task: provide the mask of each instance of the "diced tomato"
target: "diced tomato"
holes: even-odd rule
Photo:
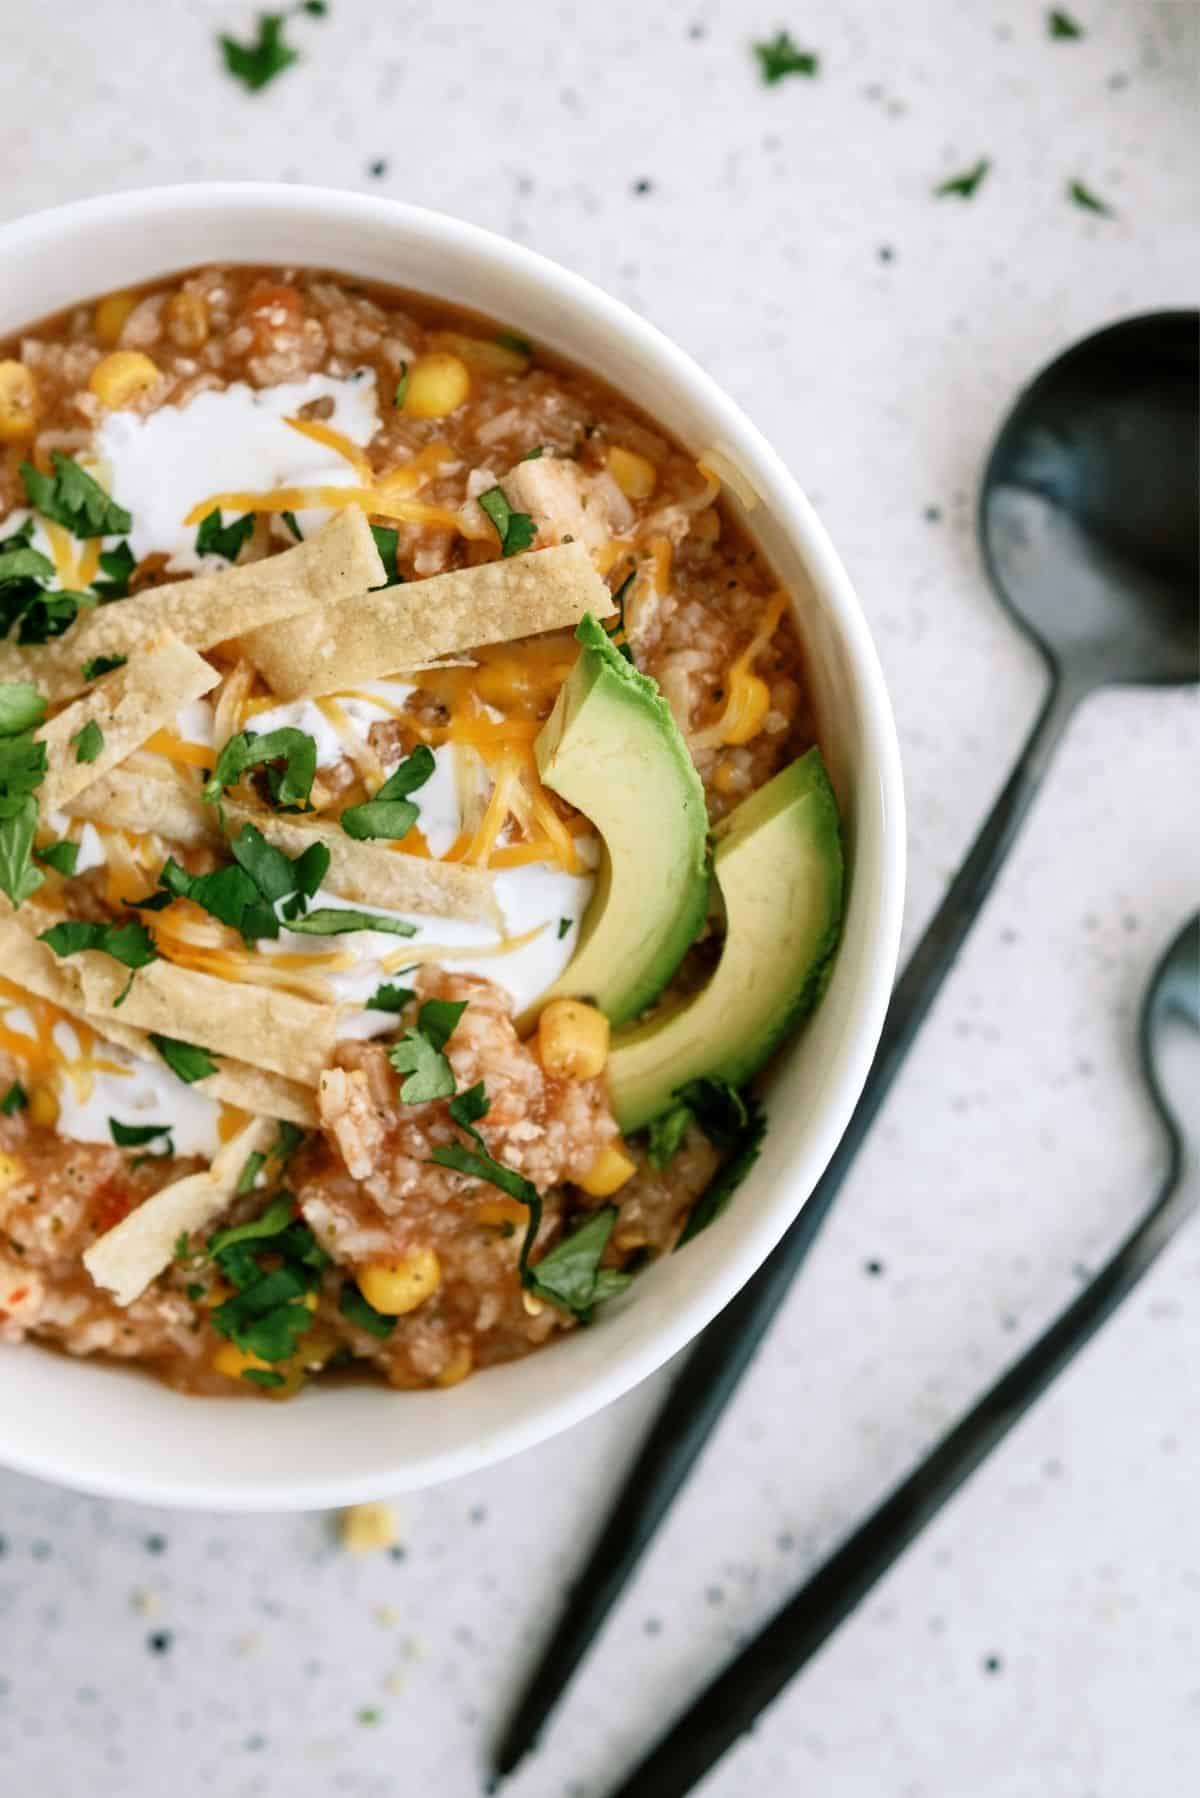
[[[93,1201],[92,1214],[92,1223],[98,1234],[104,1234],[122,1221],[132,1207],[132,1195],[122,1183],[116,1180],[105,1181],[98,1190]]]

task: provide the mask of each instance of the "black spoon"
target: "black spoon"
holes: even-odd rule
[[[1007,854],[1074,709],[1089,693],[1109,683],[1190,683],[1200,674],[1197,609],[1200,467],[1198,313],[1170,311],[1127,320],[1089,337],[1051,364],[1019,398],[995,445],[984,476],[978,521],[985,565],[1001,601],[1043,656],[1050,688],[1014,769],[896,985],[876,1057],[846,1133],[801,1213],[761,1269],[700,1336],[649,1431],[502,1740],[493,1765],[498,1776],[510,1772],[529,1749],[702,1451],[806,1255]]]
[[[1140,1042],[1144,1078],[1168,1142],[1167,1168],[1150,1209],[1088,1285],[928,1456],[835,1552],[698,1697],[611,1798],[684,1798],[829,1638],[922,1529],[1004,1437],[1134,1287],[1197,1208],[1200,1167],[1200,1096],[1196,1052],[1200,1044],[1200,922],[1194,916],[1175,938],[1156,969],[1142,1010]],[[1174,1111],[1164,1091],[1174,1071],[1172,1038],[1178,1024],[1192,1032],[1187,1101]]]

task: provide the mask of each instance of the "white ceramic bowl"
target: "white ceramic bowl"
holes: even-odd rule
[[[0,227],[0,337],[82,299],[208,262],[310,265],[394,283],[494,315],[607,379],[695,452],[716,448],[734,463],[760,498],[748,522],[782,579],[797,595],[826,752],[845,813],[851,877],[845,931],[831,984],[812,1022],[780,1058],[768,1093],[771,1124],[761,1161],[724,1216],[684,1251],[650,1268],[600,1322],[520,1362],[478,1374],[453,1390],[405,1393],[372,1387],[313,1388],[281,1407],[180,1396],[133,1371],[63,1357],[34,1346],[0,1349],[0,1459],[15,1468],[91,1491],[161,1504],[247,1509],[326,1507],[433,1484],[506,1457],[582,1420],[650,1374],[701,1330],[756,1270],[807,1199],[847,1123],[877,1044],[897,956],[904,876],[904,821],[899,754],[880,666],[850,582],[807,500],[759,433],[698,367],[639,317],[578,277],[516,245],[459,221],[385,200],[313,188],[263,184],[207,184],[124,193],[51,210]]]

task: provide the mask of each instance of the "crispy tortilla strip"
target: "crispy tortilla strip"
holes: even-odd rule
[[[173,778],[156,778],[118,767],[83,790],[63,808],[72,817],[86,819],[135,834],[155,834],[174,844],[195,847],[218,840],[220,834],[215,809],[205,804],[198,791],[192,792]]]
[[[90,1011],[85,1007],[77,958],[61,959],[11,917],[0,917],[0,966],[10,981],[82,1022],[103,1039],[146,1061],[162,1061],[147,1032],[120,1020],[118,1016]],[[311,1129],[319,1122],[311,1088],[275,1073],[226,1057],[218,1050],[218,1072],[194,1084],[194,1089],[249,1113],[283,1119]]]
[[[47,772],[38,793],[45,810],[60,809],[123,761],[160,727],[174,720],[180,709],[216,686],[219,673],[200,655],[169,632],[119,669],[96,681],[87,691],[44,724],[37,734],[47,749]],[[78,761],[74,739],[91,722],[99,728],[103,741],[93,761]]]
[[[229,1054],[258,1068],[268,1069],[309,1087],[315,1087],[321,1070],[331,1059],[335,1038],[336,1008],[300,998],[288,992],[247,983],[236,983],[159,959],[137,972],[121,1007],[121,1023],[194,1042],[218,1055]],[[127,970],[109,956],[90,951],[71,958],[79,963],[84,1007],[90,1013],[105,1017],[129,980]]]
[[[119,1306],[130,1305],[172,1261],[177,1240],[214,1222],[234,1199],[239,1177],[249,1154],[267,1151],[278,1129],[273,1120],[256,1118],[220,1149],[208,1170],[176,1181],[158,1191],[84,1252],[83,1262],[95,1283],[111,1292]]]
[[[594,570],[584,546],[573,542],[366,594],[290,624],[286,630],[267,628],[242,632],[242,646],[275,693],[285,699],[331,692],[367,679],[419,669],[440,658],[486,644],[513,640],[578,623],[586,611],[603,618],[615,610],[609,590]]]
[[[61,702],[84,689],[83,664],[101,654],[137,655],[148,640],[168,630],[194,649],[202,651],[254,627],[264,627],[359,593],[387,578],[364,514],[357,506],[346,506],[313,538],[278,554],[213,575],[203,575],[149,590],[87,613],[54,643],[35,650],[8,643],[0,644],[0,680],[32,679],[52,703]]]
[[[353,840],[337,822],[294,815],[283,815],[228,802],[223,806],[230,825],[235,831],[246,823],[254,825],[270,843],[294,858],[316,842],[324,843],[330,851],[329,869],[322,883],[343,898],[387,910],[457,918],[484,923],[501,931],[503,924],[491,876],[485,869],[436,861],[386,848],[379,842]]]

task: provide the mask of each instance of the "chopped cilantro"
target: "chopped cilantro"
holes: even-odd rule
[[[530,1288],[539,1296],[570,1312],[583,1324],[589,1322],[596,1304],[616,1295],[630,1284],[633,1275],[599,1265],[619,1215],[615,1206],[611,1206],[595,1212],[577,1229],[562,1239],[530,1269]]]
[[[328,11],[327,0],[302,0],[296,10],[309,16],[317,18],[324,18]]]
[[[632,665],[634,660],[632,650],[626,636],[625,613],[626,600],[630,589],[637,577],[637,570],[633,569],[626,577],[613,596],[613,601],[616,608],[616,617],[609,630],[610,638],[619,636],[623,639],[617,646],[622,657]]]
[[[421,1008],[417,1025],[439,1051],[443,1048],[455,1030],[468,1003],[434,999],[426,1002]]]
[[[301,1127],[289,1121],[280,1120],[277,1138],[270,1151],[271,1158],[282,1163],[286,1162],[304,1140],[305,1132]]]
[[[545,446],[540,444],[527,451],[520,459],[523,463],[524,462],[540,459],[545,455]]]
[[[190,1084],[218,1072],[217,1063],[205,1049],[187,1042],[151,1032],[150,1040],[164,1062],[181,1081]]]
[[[569,932],[573,924],[573,920],[568,917],[559,917],[557,928],[557,936],[558,940],[562,940]]]
[[[262,938],[278,937],[280,926],[275,911],[253,880],[239,865],[228,865],[194,877],[172,857],[164,864],[159,877],[161,885],[174,898],[186,898],[229,927],[238,930],[247,944]]]
[[[31,795],[13,805],[12,809],[0,815],[0,888],[8,897],[17,908],[43,884],[45,878],[32,864],[33,845],[38,823],[37,801]]]
[[[292,1222],[295,1212],[295,1202],[291,1194],[282,1191],[274,1197],[258,1217],[215,1233],[208,1239],[208,1253],[215,1258],[235,1244],[261,1240],[277,1236],[287,1229]],[[248,1158],[239,1178],[237,1190],[241,1193],[251,1190],[255,1176],[246,1179],[247,1168],[254,1159],[253,1155]],[[258,1158],[260,1167],[265,1159],[260,1153]]]
[[[366,1009],[376,1010],[394,1013],[399,1013],[415,996],[414,990],[387,983],[380,985],[372,996],[366,1003]]]
[[[11,1116],[28,1106],[28,1097],[25,1089],[19,1081],[13,1080],[0,1102],[0,1113],[6,1116]]]
[[[158,953],[152,938],[140,920],[129,920],[122,924],[104,924],[67,919],[40,933],[39,938],[61,957],[92,950],[107,954],[129,969],[136,970],[157,959]]]
[[[675,1097],[690,1108],[701,1128],[714,1144],[726,1152],[727,1158],[693,1205],[676,1247],[681,1246],[698,1234],[719,1216],[758,1158],[766,1132],[767,1119],[759,1103],[723,1082],[704,1079],[688,1083]]]
[[[66,840],[60,840],[47,845],[35,851],[36,858],[62,876],[68,878],[74,876],[80,850],[79,844]]]
[[[19,625],[17,639],[22,645],[41,644],[63,633],[74,620],[81,606],[87,608],[98,604],[96,594],[61,590],[46,591],[45,584],[55,573],[53,562],[30,546],[26,526],[0,542],[0,636],[8,636],[15,623]]]
[[[973,167],[938,184],[933,190],[936,197],[956,196],[965,199],[972,198],[988,174],[991,165],[989,158],[982,158]]]
[[[239,1378],[264,1390],[275,1389],[286,1385],[286,1377],[273,1369],[255,1368],[251,1367],[242,1369]]]
[[[386,1339],[395,1328],[397,1318],[377,1311],[369,1302],[354,1283],[348,1282],[341,1289],[338,1302],[340,1314],[354,1326],[381,1340]]]
[[[764,85],[772,85],[791,75],[814,78],[819,70],[819,58],[816,53],[800,50],[786,31],[780,31],[773,40],[754,43],[752,47],[759,64],[761,79]]]
[[[174,1152],[172,1133],[173,1127],[169,1124],[128,1125],[110,1116],[108,1123],[112,1140],[117,1147],[142,1147],[160,1137],[165,1139],[165,1153],[172,1156]]]
[[[1070,200],[1078,207],[1104,217],[1114,217],[1113,209],[1078,180],[1071,180],[1068,184],[1067,193]]]
[[[305,539],[293,510],[283,510],[280,515],[299,543]]]
[[[416,822],[420,807],[406,796],[422,787],[433,775],[436,765],[434,754],[426,745],[420,744],[403,760],[369,801],[349,808],[341,814],[341,825],[346,834],[357,840],[375,838],[402,839]]]
[[[690,1106],[681,1102],[653,1120],[648,1130],[648,1160],[654,1168],[661,1169],[667,1165],[681,1147],[688,1128],[695,1116]]]
[[[501,487],[497,485],[478,496],[478,503],[496,529],[503,556],[507,557],[526,549],[532,544],[536,535],[536,527],[530,514],[513,510]]]
[[[20,471],[29,504],[46,519],[61,525],[77,538],[91,538],[130,531],[132,520],[130,513],[115,504],[99,483],[73,460],[56,450],[50,454],[55,473],[48,477],[27,462],[21,462]]]
[[[329,867],[330,852],[325,844],[313,843],[296,858],[289,858],[283,851],[268,843],[254,825],[246,824],[230,845],[236,861],[271,904],[283,902],[285,919],[303,910],[307,902],[317,891]]]
[[[501,331],[496,336],[495,341],[497,345],[528,357],[534,354],[532,342],[517,333],[508,331]]]
[[[288,928],[298,933],[325,936],[339,935],[362,930],[372,930],[409,938],[417,933],[417,926],[409,921],[392,916],[361,911],[348,908],[326,908],[317,909],[303,917],[289,923]]]
[[[192,1258],[189,1245],[190,1241],[189,1232],[183,1229],[176,1238],[173,1249],[173,1258],[178,1262],[186,1262]]]
[[[394,407],[398,410],[402,409],[406,400],[409,386],[410,372],[407,361],[402,361],[399,365],[398,377],[394,391],[393,400]]]
[[[258,92],[299,59],[299,52],[284,41],[283,32],[287,15],[263,13],[258,15],[256,23],[257,35],[253,42],[241,43],[227,34],[221,34],[218,39],[227,71],[251,92]]]
[[[455,1077],[443,1050],[466,1008],[466,1002],[430,1000],[420,1008],[416,1027],[408,1029],[402,1038],[389,1049],[388,1057],[396,1072],[408,1075],[400,1087],[400,1097],[404,1103],[415,1104],[451,1097],[456,1091]]]
[[[128,596],[129,584],[137,564],[127,540],[123,540],[112,549],[100,553],[98,560],[99,569],[106,579],[93,579],[91,586],[104,602],[109,603]]]
[[[1047,31],[1050,38],[1056,40],[1072,40],[1082,38],[1085,34],[1083,27],[1068,13],[1059,9],[1050,9],[1047,14]]]
[[[198,1302],[206,1296],[206,1287],[200,1282],[189,1282],[185,1287],[185,1295],[191,1302]]]
[[[252,1151],[248,1156],[241,1170],[235,1189],[237,1196],[243,1196],[254,1188],[258,1175],[265,1165],[267,1157],[263,1151]]]
[[[77,763],[86,764],[94,763],[102,751],[104,744],[103,732],[97,722],[93,719],[87,721],[81,729],[70,739],[70,744],[75,750],[75,759]]]
[[[236,1273],[244,1282],[231,1298],[212,1312],[211,1321],[219,1333],[234,1341],[237,1346],[267,1362],[282,1362],[297,1352],[302,1338],[312,1325],[313,1314],[304,1300],[320,1283],[319,1269],[303,1251],[297,1255],[289,1254],[288,1231],[269,1238],[272,1260],[281,1255],[282,1263],[263,1272],[253,1253],[224,1257],[221,1266],[226,1273]],[[304,1234],[315,1249],[315,1240],[305,1228]]]
[[[27,540],[15,534],[0,543],[0,584],[6,585],[20,581],[34,580],[38,582],[53,578],[55,571],[53,562],[43,554],[31,547]]]
[[[122,655],[110,656],[101,655],[90,659],[83,665],[82,674],[85,681],[90,681],[126,665],[128,658]]]
[[[315,741],[310,735],[294,727],[286,726],[261,735],[245,729],[228,740],[220,751],[213,773],[203,787],[203,797],[210,803],[218,803],[225,789],[239,781],[252,768],[268,764],[268,779],[274,804],[284,807],[307,806],[316,769],[317,757]],[[285,764],[282,774],[269,765],[280,761]]]
[[[404,583],[398,566],[397,557],[399,534],[396,528],[371,524],[370,529],[385,572],[386,578],[381,588],[370,589],[377,592],[391,586]]]
[[[226,526],[222,526],[222,516],[219,509],[214,509],[199,524],[195,544],[196,553],[200,555],[216,555],[234,563],[243,546],[254,530],[255,518],[252,512],[232,521]]]
[[[46,713],[46,701],[32,682],[26,681],[0,682],[0,737],[9,738],[33,729],[43,721]]]
[[[474,1148],[457,1143],[434,1148],[431,1158],[434,1163],[492,1184],[528,1208],[528,1220],[519,1258],[520,1278],[528,1289],[532,1284],[529,1256],[540,1228],[542,1213],[541,1197],[533,1183],[493,1158],[482,1135],[474,1126],[489,1112],[490,1104],[484,1083],[480,1082],[451,1100],[449,1111],[452,1119],[472,1141]]]

